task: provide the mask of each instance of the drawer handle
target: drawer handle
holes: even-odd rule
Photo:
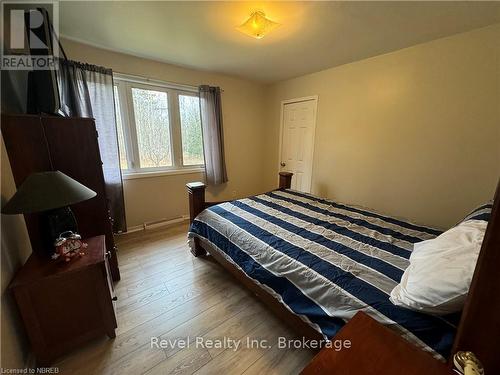
[[[118,297],[116,296],[115,295],[112,299],[113,301],[117,301]]]
[[[107,258],[111,258],[111,252],[110,251],[106,251],[106,256]]]

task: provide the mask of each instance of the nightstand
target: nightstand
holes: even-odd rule
[[[349,349],[345,348],[336,352],[334,348],[323,348],[303,370],[301,375],[326,374],[357,375],[420,375],[424,374],[447,375],[455,374],[446,364],[439,361],[426,352],[407,341],[391,330],[376,321],[363,312],[358,312],[338,333],[332,340],[349,340],[351,344]]]
[[[106,334],[111,338],[115,337],[116,320],[113,301],[115,300],[108,262],[108,255],[105,249],[105,237],[101,235],[83,240],[88,244],[84,256],[75,258],[67,264],[40,257],[33,253],[16,275],[10,286],[18,306],[33,350],[39,365],[47,366],[58,357],[90,339]]]

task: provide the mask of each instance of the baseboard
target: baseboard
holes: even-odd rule
[[[176,218],[168,220],[162,220],[150,222],[146,222],[141,225],[134,226],[130,227],[127,228],[127,232],[121,233],[124,234],[131,233],[141,231],[160,228],[184,222],[189,220],[189,215],[183,215],[183,216]]]

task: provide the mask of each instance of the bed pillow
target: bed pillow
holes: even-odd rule
[[[463,222],[469,220],[480,220],[488,222],[490,218],[493,205],[493,201],[490,201],[485,204],[478,207],[468,214],[461,222]]]
[[[414,310],[436,315],[442,315],[460,311],[463,307],[470,285],[488,221],[480,219],[474,219],[471,214],[463,221],[434,239],[414,244],[414,249],[410,257],[410,265],[405,271],[400,282],[391,292],[390,299],[393,304]]]

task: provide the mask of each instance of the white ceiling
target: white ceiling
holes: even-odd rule
[[[60,3],[60,31],[63,36],[96,46],[184,66],[234,75],[265,82],[274,82],[396,50],[434,39],[500,22],[500,2],[272,2],[173,2],[107,1],[103,2],[79,1],[65,1]],[[237,31],[235,27],[247,19],[251,10],[263,9],[269,18],[283,25],[261,40],[253,39]]]

